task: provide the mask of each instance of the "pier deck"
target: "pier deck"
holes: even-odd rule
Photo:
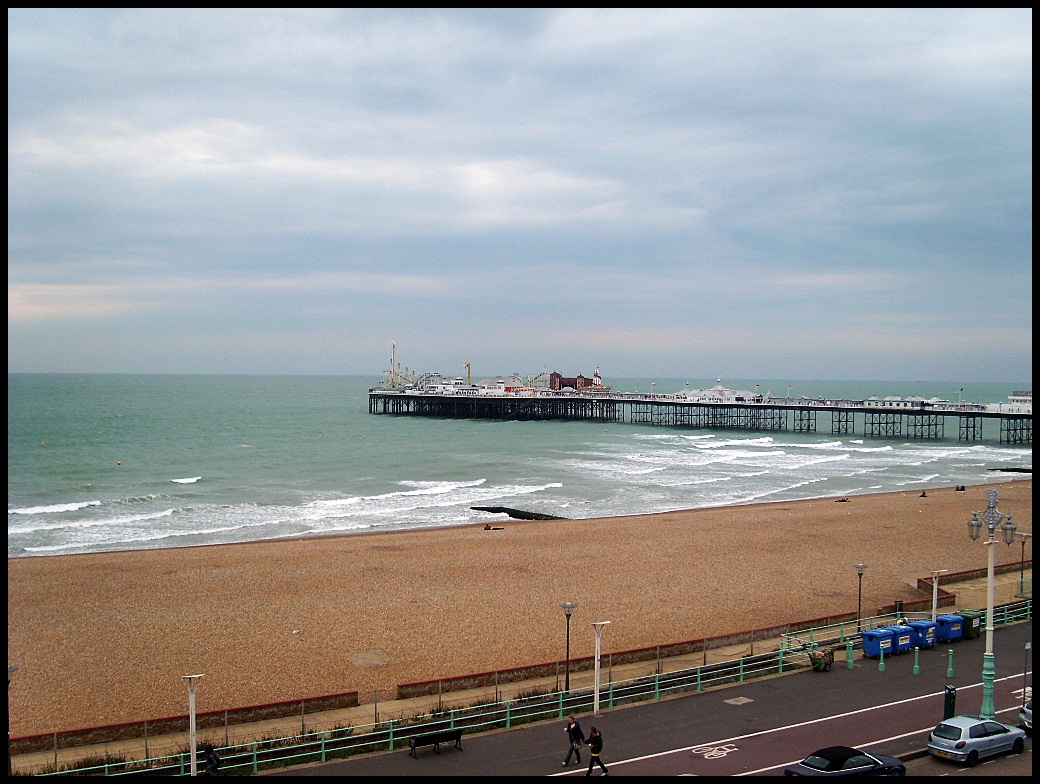
[[[956,432],[958,441],[979,441],[992,439],[993,424],[998,425],[998,443],[1031,444],[1031,414],[996,413],[972,407],[944,408],[887,409],[856,401],[826,402],[785,399],[738,403],[710,403],[676,399],[672,395],[547,393],[533,395],[415,394],[389,389],[374,389],[369,392],[369,412],[373,414],[528,421],[541,420],[579,420],[641,424],[681,428],[732,429],[809,433],[824,432],[836,435],[860,435],[871,438],[942,440]]]

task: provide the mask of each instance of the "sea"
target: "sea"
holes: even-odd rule
[[[502,506],[574,519],[1010,481],[1024,474],[1000,469],[1032,469],[1031,445],[1000,445],[995,425],[981,442],[958,442],[956,428],[939,440],[679,428],[603,422],[457,420],[369,414],[367,391],[383,383],[381,376],[307,376],[8,374],[8,557],[22,557],[192,546],[508,521],[504,515],[473,510],[472,506]],[[779,396],[859,399],[897,395],[982,403],[1004,402],[1014,390],[1030,389],[1032,384],[722,379],[724,386]],[[713,386],[719,379],[603,379],[617,391],[662,393]],[[965,520],[986,501],[965,497]]]

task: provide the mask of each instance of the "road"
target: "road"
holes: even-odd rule
[[[978,714],[981,706],[981,671],[984,636],[920,652],[920,674],[913,674],[913,653],[887,658],[882,672],[876,659],[856,659],[852,671],[841,665],[822,673],[805,670],[724,688],[604,712],[600,717],[578,716],[586,732],[595,724],[605,738],[603,759],[613,775],[781,775],[783,767],[826,745],[851,745],[894,756],[913,757],[924,749],[928,732],[943,716],[945,687],[956,687],[956,713]],[[561,767],[566,748],[563,720],[464,737],[462,752],[450,747],[437,756],[427,747],[414,760],[406,749],[284,771],[292,775],[459,775],[584,775],[585,767]],[[995,631],[996,674],[995,699],[998,719],[1015,724],[1023,688],[1032,672],[1025,673],[1024,645],[1031,640],[1031,621]],[[911,761],[910,775],[958,775],[959,766],[928,760]],[[974,770],[1000,776],[1001,765],[1014,766],[1015,761],[1006,758]],[[1018,761],[1031,763],[1032,739]],[[948,679],[949,650],[954,651],[954,676]]]
[[[849,745],[895,756],[909,753],[905,745],[909,742],[920,745],[936,722],[929,717],[942,718],[944,691],[934,694],[909,698],[872,707],[784,725],[735,737],[721,738],[636,758],[616,761],[610,767],[613,775],[675,775],[680,774],[706,776],[781,775],[784,767],[800,760],[809,752],[826,745]],[[1014,724],[1017,716],[1018,699],[997,685],[1002,698],[998,703],[998,718]],[[959,690],[958,700],[967,696]],[[982,694],[980,686],[971,688]],[[1013,676],[1010,680],[1018,681],[1019,676]],[[585,772],[573,771],[563,775]]]

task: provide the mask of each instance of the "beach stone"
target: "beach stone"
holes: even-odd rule
[[[360,652],[354,653],[351,658],[356,665],[363,667],[379,667],[386,666],[392,663],[392,660],[386,652],[377,650],[369,650]]]

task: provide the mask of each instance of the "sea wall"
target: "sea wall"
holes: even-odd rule
[[[176,716],[15,738],[10,743],[12,755],[91,745],[189,731],[189,714]],[[200,713],[196,714],[196,730],[210,729],[289,716],[305,716],[307,712],[314,713],[359,706],[358,692],[354,691],[302,700],[289,701]]]

